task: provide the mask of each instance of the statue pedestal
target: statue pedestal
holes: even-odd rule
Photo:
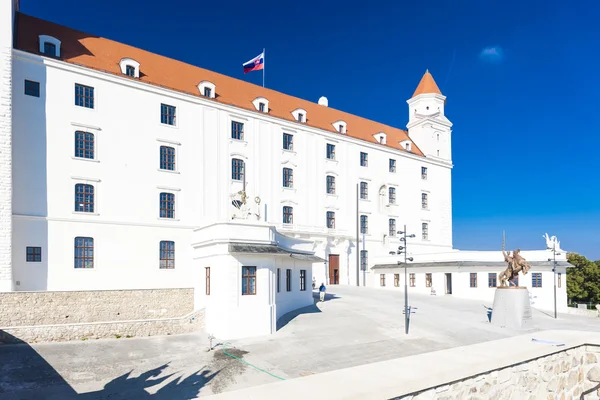
[[[529,294],[526,287],[498,287],[495,292],[491,322],[492,325],[513,329],[518,329],[522,330],[533,329],[532,313],[531,308]]]

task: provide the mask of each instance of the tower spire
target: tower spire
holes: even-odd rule
[[[442,94],[433,77],[428,69],[427,69],[421,80],[418,85],[412,97],[414,97],[420,94],[431,93]]]

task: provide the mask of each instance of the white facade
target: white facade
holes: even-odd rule
[[[408,128],[408,135],[392,147],[393,128],[377,124],[371,138],[357,137],[358,126],[347,120],[348,115],[338,110],[328,122],[337,132],[311,125],[320,109],[329,111],[326,98],[315,107],[304,102],[287,106],[295,121],[271,115],[269,109],[283,106],[268,96],[272,91],[251,86],[258,95],[248,102],[253,108],[218,101],[220,86],[203,76],[195,77],[196,95],[141,81],[146,66],[132,54],[124,54],[114,61],[119,73],[110,73],[59,58],[69,56],[68,39],[40,32],[33,50],[13,49],[13,9],[4,1],[0,14],[0,130],[0,290],[84,290],[195,287],[197,308],[206,307],[207,328],[220,337],[238,337],[273,333],[277,319],[290,310],[312,304],[311,290],[300,290],[301,274],[306,285],[325,283],[364,284],[373,273],[369,268],[402,245],[396,232],[404,228],[417,234],[410,247],[418,255],[452,253],[451,152],[451,126],[445,115],[445,97],[437,91],[417,93],[408,103]],[[256,266],[256,294],[242,294],[243,267]],[[291,272],[291,289],[277,289],[277,270]],[[210,266],[210,295],[207,290],[206,268]],[[244,164],[244,173],[237,177],[237,162]],[[428,71],[423,78],[437,87]],[[232,251],[237,246],[249,246],[246,251]],[[332,264],[328,260],[340,260],[336,271]],[[47,45],[54,54],[44,54]],[[80,54],[85,46],[77,41]],[[361,232],[357,241],[358,220]]]

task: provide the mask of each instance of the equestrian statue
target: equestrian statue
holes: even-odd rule
[[[515,286],[514,280],[518,278],[519,272],[522,272],[525,276],[531,267],[526,261],[523,256],[520,255],[520,249],[514,250],[512,254],[505,252],[505,242],[503,237],[502,252],[504,257],[504,261],[508,264],[506,269],[501,273],[499,274],[500,284],[501,287],[507,287],[507,281],[511,283]]]

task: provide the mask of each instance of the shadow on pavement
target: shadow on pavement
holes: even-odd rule
[[[221,371],[212,372],[206,366],[191,374],[174,373],[161,376],[169,364],[166,364],[145,372],[136,377],[131,376],[133,371],[124,374],[108,382],[102,390],[78,394],[58,372],[34,349],[26,343],[5,332],[0,332],[2,336],[13,344],[0,344],[0,399],[7,400],[28,400],[38,399],[59,400],[76,399],[89,400],[112,399],[157,399],[182,400],[197,397],[201,389]],[[156,386],[160,386],[150,393],[146,390]]]

